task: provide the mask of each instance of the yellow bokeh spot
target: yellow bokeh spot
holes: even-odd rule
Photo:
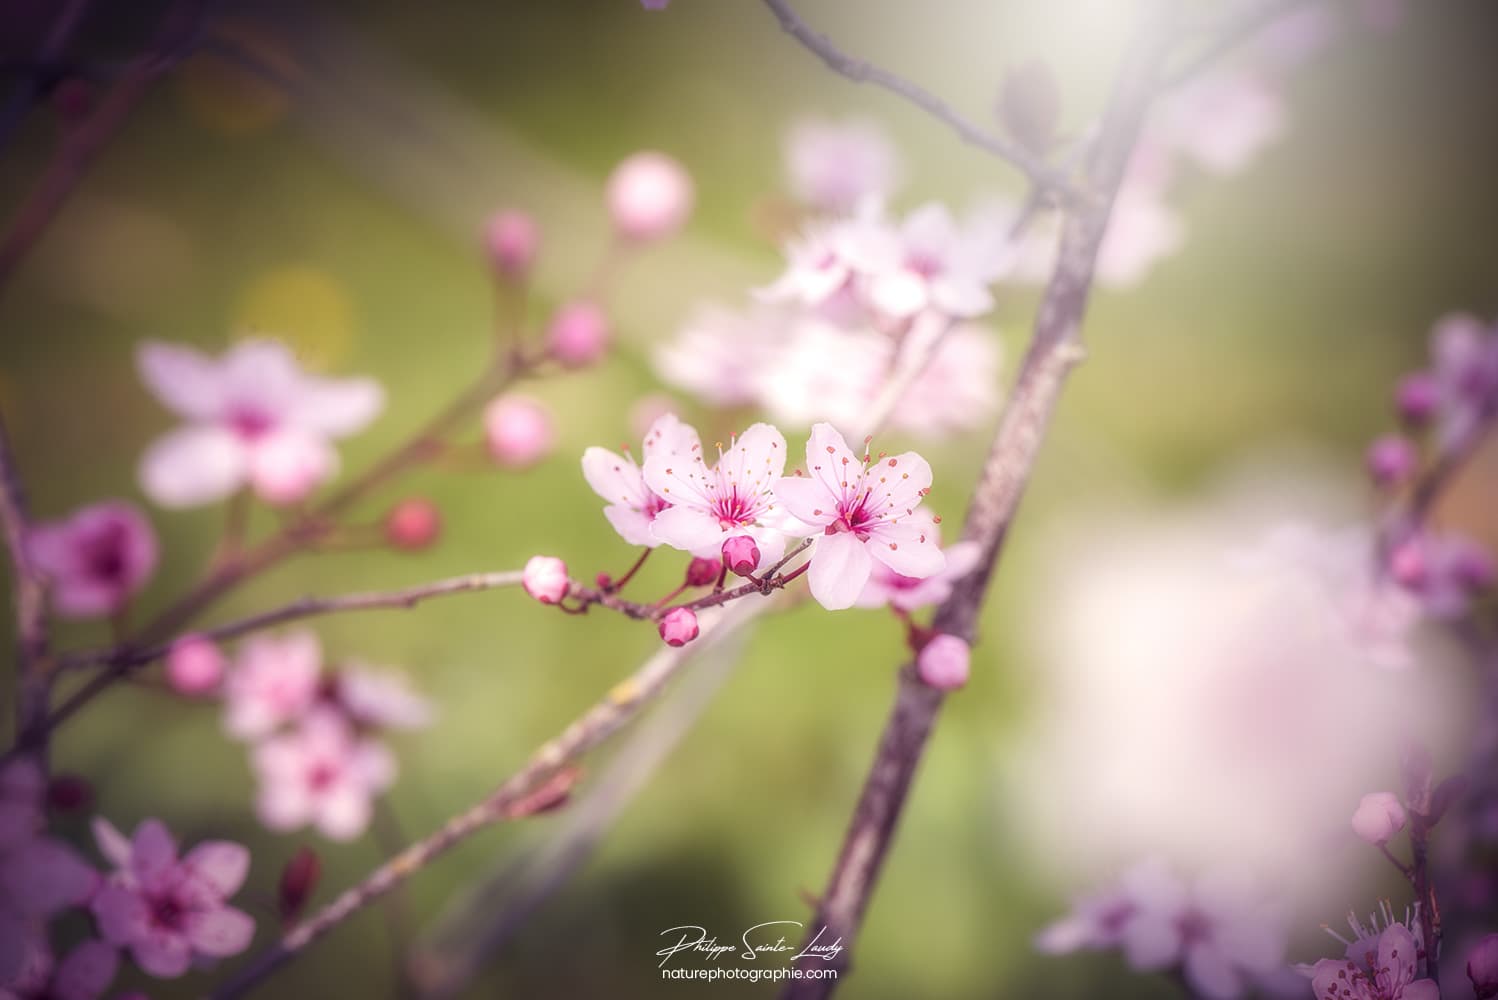
[[[233,311],[231,326],[238,336],[270,336],[288,343],[308,367],[321,370],[333,367],[347,356],[355,336],[352,303],[345,289],[327,273],[307,265],[290,265],[266,272],[254,280],[240,296]]]
[[[250,136],[267,130],[283,117],[289,104],[286,88],[297,86],[304,76],[284,43],[265,27],[246,20],[229,19],[215,27],[212,39],[219,48],[207,48],[186,61],[175,77],[177,93],[191,119],[214,133],[235,137]]]

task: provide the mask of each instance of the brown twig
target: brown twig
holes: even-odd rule
[[[46,723],[51,677],[46,609],[46,581],[30,558],[27,549],[27,536],[31,523],[23,484],[4,422],[0,419],[0,525],[3,529],[12,567],[14,609],[17,626],[17,669],[16,744],[19,749],[37,752],[45,757],[47,729]]]
[[[1055,268],[1038,312],[1032,342],[991,447],[964,526],[964,539],[979,543],[984,554],[976,570],[954,586],[952,594],[936,611],[934,629],[972,640],[987,587],[1068,373],[1083,356],[1081,325],[1090,292],[1096,255],[1108,222],[1112,201],[1155,88],[1155,77],[1168,32],[1153,18],[1130,48],[1085,167],[1087,184],[1102,199],[1068,213]],[[896,698],[835,865],[808,930],[807,943],[841,941],[843,949],[830,963],[810,956],[798,960],[798,967],[847,970],[854,940],[883,865],[908,793],[944,696],[942,692],[922,684],[909,663],[900,671]],[[830,996],[839,979],[791,979],[781,996],[794,999]]]
[[[962,140],[1001,158],[1022,171],[1036,188],[1076,198],[1078,194],[1065,175],[1018,144],[983,130],[960,114],[943,100],[919,85],[880,67],[842,52],[830,38],[807,25],[786,0],[764,0],[784,30],[835,72],[855,82],[872,84],[899,96],[952,128]]]

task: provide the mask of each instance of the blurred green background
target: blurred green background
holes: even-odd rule
[[[357,2],[219,8],[215,30],[274,72],[275,84],[220,55],[197,56],[153,91],[10,284],[0,290],[0,398],[38,514],[51,517],[103,496],[139,497],[133,471],[144,446],[171,423],[133,375],[132,348],[147,336],[219,349],[237,331],[282,334],[321,370],[379,376],[391,402],[374,427],[341,447],[346,469],[358,469],[434,410],[485,363],[493,297],[476,239],[486,215],[505,205],[535,210],[546,233],[533,316],[580,285],[607,241],[599,189],[611,165],[639,147],[667,150],[692,170],[699,209],[685,237],[631,262],[613,304],[623,343],[604,366],[524,387],[560,415],[560,443],[550,459],[527,473],[423,471],[362,508],[368,520],[407,492],[433,497],[447,520],[439,548],[413,557],[379,550],[298,558],[236,592],[208,616],[221,621],[303,594],[394,587],[465,571],[516,568],[537,551],[564,556],[577,574],[622,570],[630,559],[577,470],[584,446],[628,441],[630,404],[659,388],[646,352],[706,296],[737,304],[779,267],[757,219],[779,182],[779,135],[797,115],[861,113],[888,125],[908,163],[903,204],[1019,190],[1013,173],[883,93],[836,79],[782,35],[758,3],[682,0],[654,15],[625,0],[539,4]],[[945,712],[859,946],[849,998],[1170,995],[1164,979],[1126,977],[1113,957],[1058,961],[1032,954],[1030,935],[1063,908],[1067,887],[1042,876],[1012,830],[994,767],[1034,684],[1019,641],[1027,614],[1047,598],[1025,584],[1046,561],[1045,524],[1119,493],[1165,501],[1196,491],[1242,454],[1275,442],[1310,442],[1356,470],[1365,441],[1388,424],[1387,388],[1399,371],[1421,364],[1429,322],[1447,310],[1498,311],[1497,8],[1483,0],[1420,3],[1395,33],[1354,32],[1295,78],[1291,132],[1242,176],[1187,184],[1188,246],[1135,291],[1098,294],[1088,320],[1089,359],[1070,387],[988,606],[973,681]],[[662,983],[654,969],[661,928],[699,922],[728,938],[762,920],[802,919],[831,862],[891,696],[901,634],[889,616],[801,607],[758,628],[720,695],[577,876],[489,966],[467,996],[766,995],[773,986]],[[415,611],[326,618],[315,624],[331,654],[404,667],[442,710],[436,730],[395,740],[403,771],[389,802],[408,834],[427,830],[505,777],[533,749],[659,646],[653,630],[608,614],[562,617],[512,591],[444,599]],[[225,835],[256,849],[247,906],[267,901],[281,864],[304,842],[323,854],[325,900],[381,857],[377,845],[267,835],[254,823],[246,753],[221,735],[215,708],[183,705],[147,686],[121,685],[59,734],[54,765],[93,781],[100,811],[122,827],[160,815],[187,841]],[[1088,122],[1120,41],[1107,3],[804,2],[804,15],[851,50],[915,77],[985,118],[1005,68],[1042,57],[1061,77],[1069,127]],[[386,920],[372,909],[329,937],[261,994],[299,997],[392,995]],[[562,822],[560,815],[487,832],[413,881],[408,899],[417,923]],[[144,618],[195,579],[221,527],[220,510],[150,513],[164,544],[162,566],[136,608]],[[0,157],[0,207],[9,218],[56,143],[60,126],[44,106]],[[938,473],[931,504],[954,526],[979,465],[985,434],[925,449]],[[85,47],[116,62],[148,36],[159,11],[146,3],[98,7]],[[997,318],[1013,371],[1036,297],[1006,293]],[[7,4],[6,51],[23,52],[48,3]],[[107,641],[103,627],[65,625],[57,637],[71,647]],[[196,995],[209,979],[145,984],[152,997]],[[1492,461],[1466,491],[1472,511],[1491,501]],[[679,569],[657,558],[640,590],[666,589]]]

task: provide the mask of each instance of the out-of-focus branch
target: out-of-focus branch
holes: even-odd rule
[[[1110,218],[1111,204],[1155,88],[1157,70],[1169,35],[1163,17],[1154,17],[1131,45],[1085,167],[1086,182],[1101,200],[1068,213],[1054,271],[1038,311],[1032,342],[999,426],[967,514],[963,538],[980,544],[983,554],[977,569],[957,585],[935,614],[934,629],[972,640],[989,581],[1069,371],[1084,357],[1080,328],[1090,293],[1096,254]],[[923,752],[943,701],[943,693],[922,683],[909,663],[899,673],[897,696],[836,862],[807,933],[807,943],[842,941],[843,949],[830,963],[808,955],[797,962],[803,968],[847,970],[855,937],[876,884]],[[788,998],[826,997],[836,988],[838,978],[791,980],[781,995]]]
[[[919,85],[885,69],[844,53],[828,36],[814,30],[801,19],[787,0],[765,0],[781,27],[832,70],[854,82],[869,83],[895,94],[952,128],[962,140],[1001,158],[1023,172],[1037,188],[1074,198],[1078,193],[1063,173],[1017,144],[983,130],[956,111],[943,100]]]
[[[28,506],[18,467],[4,422],[0,419],[0,520],[11,559],[13,596],[17,629],[17,689],[16,744],[21,750],[44,751],[47,731],[46,722],[50,687],[49,648],[46,614],[46,581],[31,561],[27,549],[27,536],[30,526]]]
[[[31,65],[21,71],[25,74],[0,112],[0,148],[5,144],[22,123],[38,98],[44,94],[47,81],[87,12],[90,0],[66,0],[58,9],[39,48],[30,60]]]
[[[1174,89],[1190,81],[1233,49],[1252,39],[1275,21],[1301,8],[1325,2],[1325,0],[1254,0],[1217,18],[1209,27],[1210,37],[1186,62],[1162,76],[1160,86],[1162,90]]]
[[[542,806],[556,804],[577,778],[573,763],[625,726],[659,695],[671,679],[696,653],[708,649],[758,615],[768,606],[762,602],[736,604],[715,621],[704,623],[700,639],[688,647],[661,649],[555,737],[535,751],[520,770],[474,806],[452,818],[438,830],[407,848],[290,932],[211,995],[216,1000],[227,1000],[241,996],[329,931],[474,834],[499,822],[532,814]]]

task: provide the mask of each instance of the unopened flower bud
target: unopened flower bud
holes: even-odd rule
[[[684,579],[687,585],[696,587],[711,585],[717,581],[722,565],[719,561],[700,557],[691,559]]]
[[[441,532],[442,522],[440,510],[435,503],[425,497],[411,497],[402,500],[390,508],[386,515],[383,525],[386,540],[394,548],[409,551],[417,551],[428,547],[435,542]]]
[[[1369,476],[1376,485],[1382,488],[1396,487],[1408,480],[1418,464],[1418,452],[1412,441],[1400,435],[1391,434],[1379,437],[1370,446],[1366,454],[1366,466]]]
[[[166,677],[173,690],[188,697],[199,697],[217,692],[222,682],[227,668],[226,658],[218,645],[203,636],[188,635],[175,642],[166,655]]]
[[[970,647],[962,638],[948,634],[938,634],[923,646],[917,656],[917,672],[922,681],[932,687],[946,691],[959,689],[967,683],[970,675]]]
[[[723,563],[735,574],[746,577],[754,573],[759,563],[761,554],[753,538],[746,535],[730,537],[723,543],[721,551]]]
[[[47,787],[47,802],[50,808],[61,813],[77,813],[88,809],[94,801],[93,785],[84,777],[74,774],[59,774],[52,778]]]
[[[286,922],[293,920],[302,912],[316,887],[320,876],[320,859],[313,849],[303,845],[283,868],[278,884],[277,903],[281,919]]]
[[[1378,845],[1387,844],[1406,824],[1406,813],[1397,796],[1389,792],[1379,792],[1363,795],[1350,823],[1357,836],[1371,844]]]
[[[485,245],[491,264],[500,275],[512,279],[523,279],[532,266],[540,245],[540,230],[530,214],[514,210],[498,212],[488,221],[485,232]]]
[[[680,647],[697,638],[699,634],[699,627],[696,615],[689,607],[677,607],[668,612],[659,622],[659,635],[669,646]]]
[[[522,588],[531,596],[542,603],[549,604],[557,603],[567,594],[570,584],[566,564],[560,558],[539,556],[530,558],[523,569]]]
[[[554,444],[555,433],[550,412],[538,401],[522,396],[501,396],[491,402],[484,412],[484,426],[487,447],[492,457],[502,466],[520,468],[533,464],[547,454]]]
[[[685,223],[691,212],[694,200],[694,187],[691,177],[675,159],[658,152],[641,152],[628,157],[615,168],[607,181],[606,200],[611,220],[618,234],[631,241],[648,242],[672,235]]]
[[[1431,374],[1422,371],[1406,375],[1398,383],[1395,393],[1396,408],[1401,419],[1414,426],[1422,426],[1432,417],[1439,403],[1440,391],[1437,381]]]
[[[1467,974],[1473,985],[1476,1000],[1490,1000],[1498,996],[1498,933],[1491,933],[1484,936],[1470,952],[1466,967]]]
[[[585,367],[599,361],[607,350],[610,338],[610,331],[607,317],[600,307],[589,301],[577,301],[562,306],[551,320],[547,330],[546,341],[549,353],[565,366],[571,368]]]

